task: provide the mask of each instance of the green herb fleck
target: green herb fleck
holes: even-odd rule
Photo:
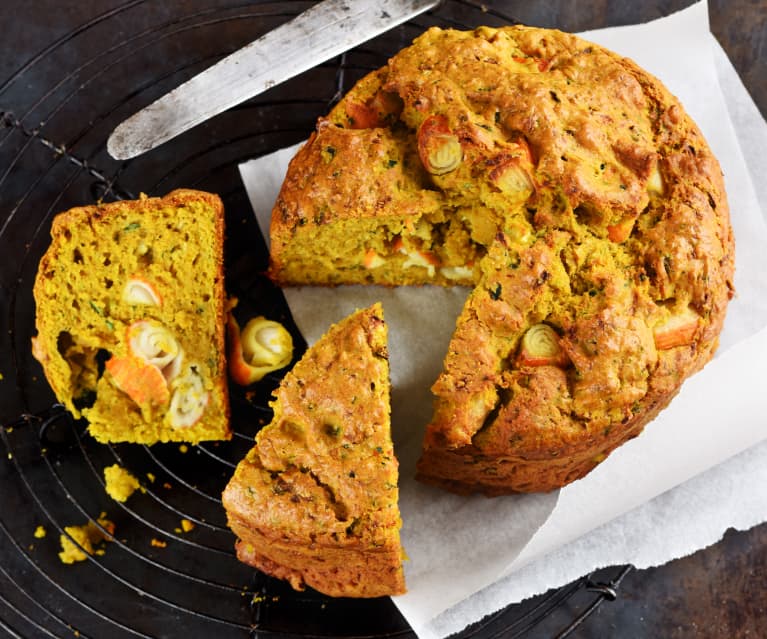
[[[140,228],[140,223],[138,222],[131,222],[123,228],[123,231],[128,232],[136,230]]]
[[[289,486],[283,481],[279,481],[272,486],[272,491],[277,495],[281,495],[289,491]]]
[[[340,426],[328,423],[324,425],[323,430],[326,435],[336,438],[340,436],[342,432],[342,428]]]
[[[670,256],[664,254],[663,259],[663,266],[665,271],[667,275],[671,275],[672,269],[672,264]]]
[[[103,316],[103,311],[96,303],[91,300],[89,303],[91,307],[98,315]]]

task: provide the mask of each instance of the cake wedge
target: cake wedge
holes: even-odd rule
[[[405,591],[399,531],[401,524],[398,502],[398,467],[390,432],[390,390],[386,327],[380,303],[356,312],[331,327],[300,359],[275,392],[273,420],[258,433],[255,445],[237,467],[222,496],[230,527],[237,536],[237,558],[265,573],[286,580],[298,591],[309,586],[330,596],[371,597],[400,594]]]

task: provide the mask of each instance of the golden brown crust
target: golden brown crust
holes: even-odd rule
[[[541,432],[538,428],[540,415],[523,407],[506,407],[506,411],[522,418],[518,422],[506,415],[495,424],[494,432],[488,437],[477,437],[477,444],[454,447],[439,446],[425,447],[416,476],[418,480],[461,494],[481,493],[490,497],[519,492],[546,492],[562,487],[586,475],[607,457],[614,449],[640,434],[646,424],[657,416],[678,391],[677,386],[671,393],[658,396],[657,403],[649,406],[646,412],[629,419],[616,428],[605,429],[600,433],[577,432],[583,425],[567,424],[567,419],[546,424],[555,432]],[[535,404],[542,405],[553,397],[544,394]],[[552,407],[547,406],[542,412],[551,417]],[[524,442],[517,450],[513,444]],[[534,384],[533,391],[541,390]]]
[[[696,125],[661,83],[630,61],[570,34],[523,26],[462,32],[432,28],[351,91],[321,124],[285,182],[273,219],[273,274],[282,283],[472,283],[475,287],[457,323],[441,375],[434,385],[435,411],[425,437],[418,478],[462,491],[477,490],[493,493],[550,489],[583,474],[649,420],[713,354],[733,289],[734,243],[720,167]],[[553,330],[562,360],[532,367],[519,356],[524,333],[539,323]],[[375,149],[398,150],[405,178],[387,179]],[[376,202],[392,202],[404,212],[399,218],[368,203],[354,189],[370,190]],[[497,463],[515,469],[488,480],[483,469]],[[406,205],[425,197],[435,206],[415,215]],[[318,201],[326,204],[321,224],[313,224],[310,214]],[[316,151],[333,139],[333,157]],[[333,250],[335,232],[343,237],[343,250]],[[298,180],[315,170],[307,184]],[[354,184],[345,182],[347,167]]]
[[[331,328],[286,375],[275,394],[273,421],[258,433],[256,444],[236,470],[222,497],[230,526],[240,540],[237,549],[240,559],[274,576],[289,580],[293,587],[301,590],[305,584],[332,596],[371,597],[404,593],[397,480],[397,464],[390,435],[388,365],[385,328],[380,304],[355,313]]]
[[[195,441],[230,438],[224,338],[225,300],[223,269],[224,214],[221,200],[214,194],[181,188],[162,198],[147,198],[74,208],[58,215],[52,222],[50,247],[41,260],[34,288],[37,331],[32,347],[58,399],[77,416],[87,417],[91,434],[101,441],[126,441],[150,444],[159,441]],[[137,347],[131,340],[149,327],[178,349],[177,356],[149,364],[150,346]],[[193,397],[195,408],[183,415],[179,412],[184,398]]]

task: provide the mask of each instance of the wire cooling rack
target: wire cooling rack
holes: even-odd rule
[[[302,594],[237,562],[219,494],[259,428],[272,417],[267,403],[280,378],[274,374],[252,389],[232,388],[233,441],[192,446],[98,445],[56,402],[29,350],[34,328],[33,283],[39,259],[47,248],[51,218],[62,209],[93,201],[132,198],[143,192],[156,196],[182,186],[219,192],[227,209],[226,272],[228,292],[238,297],[242,314],[263,313],[288,325],[300,350],[304,347],[280,292],[262,275],[268,256],[237,173],[238,163],[305,139],[317,119],[352,84],[431,25],[462,27],[513,22],[513,16],[472,2],[453,1],[209,121],[149,154],[128,162],[116,162],[106,154],[105,141],[118,122],[220,58],[307,8],[310,2],[132,2],[81,2],[82,19],[19,59],[19,65],[0,85],[0,399],[0,627],[10,637],[315,637],[413,637],[413,633],[389,599],[365,600],[332,599],[308,590]],[[460,638],[569,636],[602,602],[614,599],[629,567],[608,569],[504,610],[462,631]],[[97,521],[103,512],[115,525],[114,533],[102,527],[104,550],[75,565],[61,564],[59,539],[66,527]],[[124,504],[113,501],[104,492],[103,468],[118,463],[139,479],[143,488]]]

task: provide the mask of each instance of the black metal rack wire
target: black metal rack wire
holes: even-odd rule
[[[161,194],[181,185],[220,193],[227,209],[226,271],[229,293],[239,297],[241,313],[264,312],[288,325],[301,349],[303,344],[280,292],[262,275],[267,253],[239,179],[238,163],[302,140],[331,103],[355,81],[432,24],[461,27],[512,22],[512,17],[479,4],[455,0],[213,119],[143,157],[118,163],[105,153],[105,138],[122,119],[216,60],[310,6],[310,2],[203,2],[161,3],[133,0],[126,2],[84,3],[83,20],[31,54],[0,86],[0,442],[0,626],[9,637],[224,637],[411,637],[413,633],[389,599],[356,601],[330,598],[310,591],[300,593],[237,562],[219,496],[237,461],[243,457],[259,427],[270,419],[269,398],[280,377],[274,374],[253,389],[232,389],[233,441],[189,446],[169,445],[143,446],[98,444],[55,401],[30,353],[34,308],[31,290],[38,262],[47,245],[51,219],[59,211],[82,203],[135,197],[138,193]],[[603,602],[613,599],[629,567],[608,569],[493,615],[461,632],[461,638],[568,636]],[[72,567],[59,561],[59,538],[68,526],[97,522],[102,512],[116,525],[113,534],[101,525],[105,550]],[[117,462],[139,478],[143,489],[124,504],[112,501],[104,491],[103,469]]]

